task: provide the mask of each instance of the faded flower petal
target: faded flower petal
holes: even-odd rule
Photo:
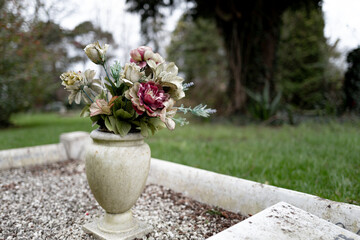
[[[68,87],[73,85],[77,82],[81,82],[83,78],[81,73],[77,73],[73,71],[68,71],[70,72],[65,72],[60,75],[60,79],[62,80],[62,85],[63,85],[68,88]]]
[[[151,59],[157,63],[155,64],[159,64],[164,62],[164,60],[160,55],[159,53],[155,53],[152,57]]]
[[[100,46],[99,42],[95,42],[86,46],[84,50],[89,59],[95,63],[96,64],[103,64],[105,61],[105,57],[107,50],[109,46],[108,44],[104,44],[103,46]]]
[[[90,115],[91,117],[94,116],[101,114],[111,115],[111,108],[113,104],[110,104],[103,99],[97,99],[95,102],[90,105]]]
[[[153,74],[153,81],[154,81],[164,87],[168,87],[170,89],[167,91],[174,100],[178,100],[184,97],[185,95],[182,84],[184,80],[184,79],[176,75],[178,74],[178,69],[176,65],[172,62],[170,63],[164,63],[157,65],[152,64],[148,65],[152,68]]]
[[[158,53],[154,53],[150,47],[145,46],[141,46],[136,49],[132,50],[131,50],[130,54],[131,58],[130,61],[131,63],[135,63],[141,68],[145,67],[149,62],[151,60],[155,62],[155,64],[159,64],[165,61],[163,59]]]
[[[100,80],[94,79],[95,75],[95,71],[88,69],[84,72],[78,72],[80,73],[70,72],[64,73],[59,77],[63,80],[62,85],[70,92],[69,99],[70,104],[75,101],[76,104],[80,104],[82,98],[86,104],[92,103],[93,99],[97,95],[101,93],[103,89]]]
[[[146,51],[145,51],[143,59],[145,60],[145,61],[153,58],[154,54],[154,53],[151,49]]]
[[[138,82],[144,75],[144,73],[140,71],[142,69],[134,63],[127,63],[124,68],[123,75],[122,73],[122,78],[123,80],[127,80],[133,83]]]
[[[80,104],[82,95],[80,91],[78,92],[76,92],[75,95],[75,102],[76,104]]]
[[[175,102],[174,100],[170,98],[167,102],[164,103],[164,107],[161,112],[160,116],[160,120],[165,123],[166,127],[170,130],[176,129],[175,128],[175,123],[172,118],[174,117],[177,112],[177,108],[174,107]]]

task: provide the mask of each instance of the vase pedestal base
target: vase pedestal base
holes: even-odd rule
[[[131,240],[136,238],[140,238],[151,232],[153,230],[152,227],[143,222],[134,219],[137,223],[137,227],[129,231],[125,232],[114,233],[104,232],[99,229],[98,224],[100,220],[99,220],[83,225],[83,231],[89,234],[92,234],[95,238],[103,240]]]

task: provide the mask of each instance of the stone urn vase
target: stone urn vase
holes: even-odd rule
[[[126,239],[130,239],[129,236],[140,237],[151,231],[149,227],[134,218],[131,209],[134,205],[144,189],[149,172],[151,155],[149,146],[145,143],[143,138],[140,133],[130,133],[124,137],[111,133],[98,130],[93,130],[90,135],[93,141],[87,148],[85,155],[86,164],[85,164],[87,180],[91,190],[96,200],[105,211],[105,215],[100,219],[90,224],[84,225],[84,230],[102,239],[113,239],[115,234],[117,239],[122,239],[122,235]]]

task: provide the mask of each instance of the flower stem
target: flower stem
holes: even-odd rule
[[[84,89],[81,89],[89,99],[92,103],[94,102],[89,96]]]
[[[102,64],[102,65],[105,71],[106,75],[108,79],[108,81],[111,85],[112,89],[115,95],[116,91],[115,93],[115,87],[109,76],[109,74],[108,74],[105,62]]]

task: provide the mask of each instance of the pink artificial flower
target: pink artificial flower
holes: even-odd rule
[[[169,100],[170,96],[169,94],[165,93],[161,86],[152,81],[144,83],[136,83],[133,87],[129,93],[129,97],[130,97],[134,108],[137,113],[141,115],[145,112],[152,117],[157,117],[161,115],[161,110],[165,107],[164,103]]]
[[[158,53],[154,53],[152,50],[152,48],[145,46],[141,46],[131,51],[130,54],[131,57],[130,62],[134,62],[135,63],[141,68],[145,67],[147,65],[147,61],[149,60],[153,60],[156,64],[159,64],[164,62],[164,59]]]
[[[141,46],[136,49],[131,50],[130,55],[131,57],[130,62],[134,62],[135,63],[142,68],[146,66],[145,54],[147,51],[147,56],[149,53],[153,53],[152,48],[145,46]]]

